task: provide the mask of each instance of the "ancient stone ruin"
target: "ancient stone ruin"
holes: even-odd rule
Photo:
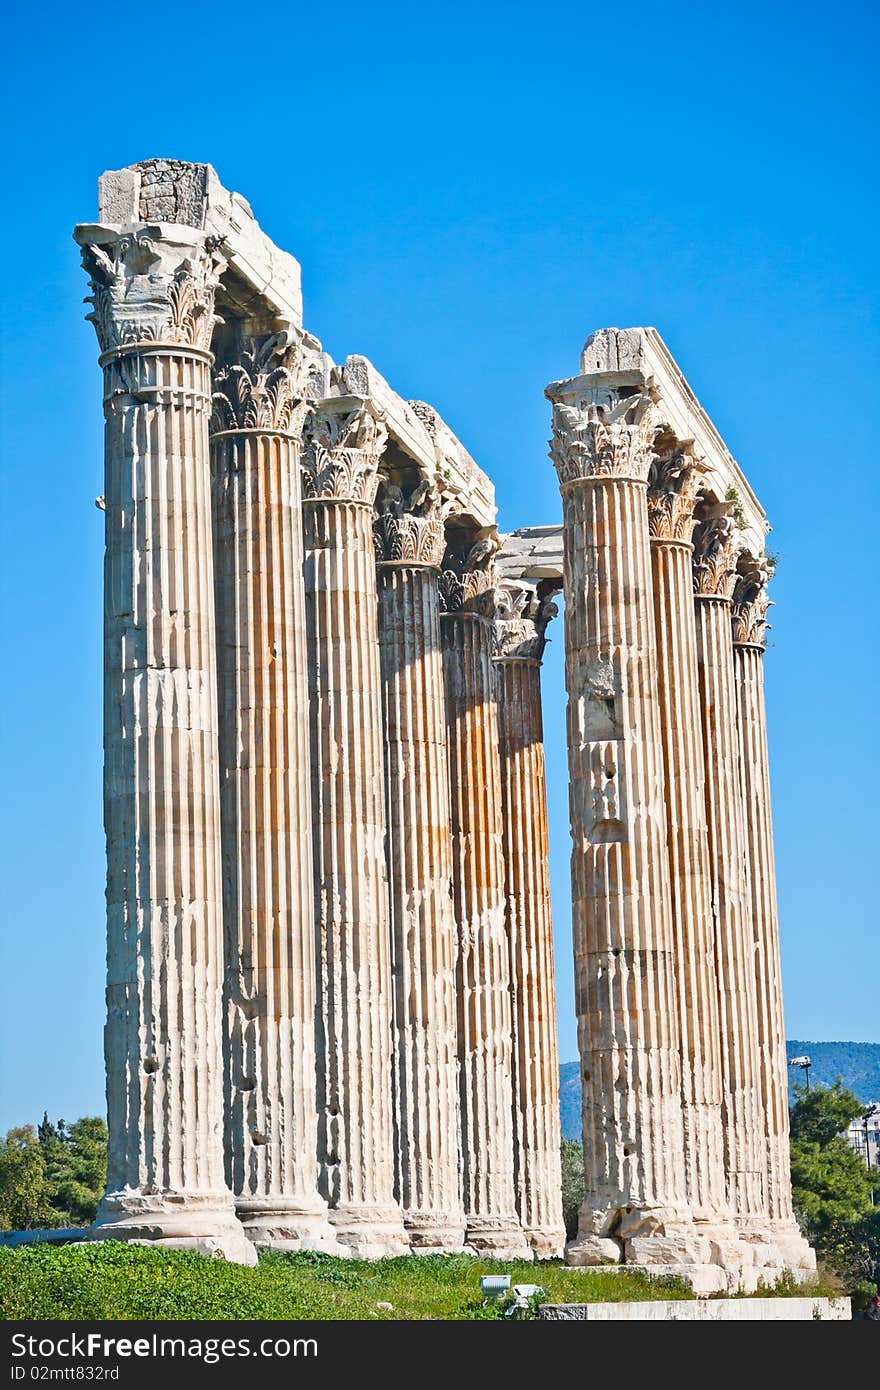
[[[704,1292],[813,1266],[791,1211],[786,1080],[762,675],[769,575],[764,511],[654,329],[602,330],[587,339],[577,376],[548,386],[563,523],[498,535],[493,485],[430,404],[402,400],[363,356],[335,364],[303,325],[298,264],[263,235],[245,199],[222,188],[211,166],[153,159],[101,177],[99,222],[77,227],[105,378],[105,805],[108,935],[106,1058],[110,1146],[108,1186],[92,1236],[155,1241],[253,1262],[257,1245],[375,1255],[466,1250],[506,1257],[562,1255],[557,1056],[540,677],[546,628],[564,591],[575,960],[587,1191],[570,1263],[624,1262],[685,1273]]]

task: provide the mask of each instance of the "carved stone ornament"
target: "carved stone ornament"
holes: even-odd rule
[[[494,631],[495,645],[494,655],[496,660],[518,660],[541,661],[546,643],[545,633],[548,623],[558,615],[558,606],[549,598],[540,598],[535,587],[513,581],[504,584],[496,590],[495,625]]]
[[[387,428],[363,402],[346,406],[341,400],[340,408],[320,407],[309,417],[304,434],[302,465],[303,497],[308,500],[339,500],[373,504],[377,493],[379,459],[387,438]]]
[[[694,591],[697,596],[730,598],[735,584],[738,555],[742,545],[741,534],[736,522],[731,504],[721,503],[712,507],[708,515],[698,522],[694,536],[693,575]]]
[[[441,611],[448,614],[469,613],[490,619],[495,615],[497,574],[495,556],[501,545],[496,533],[479,540],[475,544],[448,548],[443,559],[439,582]]]
[[[658,417],[650,394],[646,390],[622,397],[618,390],[598,387],[589,389],[574,403],[555,402],[553,412],[553,436],[550,443],[550,456],[562,485],[594,477],[628,478],[643,481],[647,478],[652,455],[652,444],[659,427]]]
[[[244,339],[236,360],[221,364],[215,373],[214,380],[212,429],[216,432],[231,430],[263,430],[299,434],[307,408],[307,366],[297,344],[288,344],[285,334],[276,334],[263,337]]]
[[[379,565],[407,565],[440,568],[445,549],[445,517],[450,503],[444,501],[436,481],[424,477],[407,498],[400,488],[388,482],[381,482],[376,504],[376,515],[373,528],[376,559]]]
[[[772,603],[767,592],[767,586],[773,574],[773,567],[765,556],[749,559],[742,567],[735,580],[731,613],[734,643],[738,645],[751,645],[763,647],[769,625],[767,621],[767,612]]]
[[[706,464],[693,456],[690,443],[685,442],[653,458],[649,467],[647,499],[650,534],[654,538],[690,542],[695,524],[694,512],[698,496],[701,475],[706,471]]]
[[[226,262],[218,253],[217,239],[176,227],[170,236],[166,230],[150,225],[124,232],[104,227],[77,228],[84,266],[89,275],[92,294],[84,301],[94,306],[87,317],[94,325],[102,352],[136,344],[177,344],[209,351],[216,319],[214,312],[215,291]]]

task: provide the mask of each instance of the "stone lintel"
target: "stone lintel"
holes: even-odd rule
[[[438,471],[444,479],[444,494],[452,503],[452,511],[467,519],[478,529],[493,526],[497,514],[494,485],[434,409],[422,402],[408,402],[398,395],[366,357],[354,355],[348,357],[342,365],[331,369],[329,393],[358,394],[373,399],[382,411],[391,438],[426,476],[433,478]]]
[[[506,582],[521,579],[537,582],[544,581],[555,581],[561,586],[563,575],[563,528],[561,524],[538,527],[525,527],[500,536],[501,546],[495,558],[500,578]]]
[[[588,338],[581,355],[581,374],[575,377],[551,383],[544,393],[552,401],[570,401],[590,388],[648,387],[654,396],[661,418],[679,440],[693,440],[696,454],[703,458],[707,466],[703,487],[717,500],[723,500],[731,488],[735,489],[745,517],[743,532],[747,549],[756,555],[762,554],[769,525],[764,512],[741,467],[732,456],[656,329],[649,327],[624,329],[609,328],[596,331]]]
[[[279,249],[261,229],[246,198],[223,187],[212,165],[169,159],[149,159],[120,170],[107,171],[99,178],[99,221],[109,234],[150,224],[173,240],[182,226],[213,235],[222,241],[222,254],[227,264],[217,295],[217,312],[251,324],[253,331],[286,332],[291,340],[300,341],[309,361],[308,397],[325,405],[327,396],[363,396],[374,400],[376,417],[385,419],[390,438],[426,477],[441,473],[452,509],[478,530],[494,525],[497,514],[494,485],[434,409],[421,402],[408,402],[395,392],[367,358],[353,354],[338,366],[312,335],[304,332],[300,264],[292,255]]]
[[[224,188],[212,166],[169,159],[150,159],[121,170],[107,171],[99,179],[99,222],[119,227],[149,223],[191,226],[222,239],[223,253],[232,273],[230,289],[233,299],[247,301],[251,295],[266,315],[288,330],[302,329],[301,267],[293,256],[277,247],[260,227],[245,197]]]

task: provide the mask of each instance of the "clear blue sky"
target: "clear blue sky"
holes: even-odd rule
[[[224,183],[245,193],[267,233],[302,261],[307,325],[337,358],[366,353],[402,395],[432,401],[496,482],[503,528],[559,520],[557,481],[547,458],[546,381],[575,373],[585,334],[602,325],[656,324],[763,501],[782,557],[767,664],[788,1036],[877,1041],[877,497],[875,391],[879,371],[876,290],[876,11],[866,4],[596,4],[284,5],[253,10],[221,0],[210,5],[14,5],[5,18],[3,282],[2,537],[3,704],[1,1125],[101,1110],[104,937],[100,671],[102,520],[92,501],[102,490],[100,383],[93,329],[82,321],[85,286],[70,228],[95,217],[98,173],[156,154],[214,163]],[[547,656],[546,699],[562,1058],[575,1057],[560,630]]]

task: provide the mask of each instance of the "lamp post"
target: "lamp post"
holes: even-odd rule
[[[869,1124],[871,1119],[880,1112],[880,1107],[876,1104],[871,1104],[864,1109],[862,1120],[864,1131],[865,1155],[866,1166],[870,1173],[872,1167],[870,1145]],[[872,1189],[871,1199],[873,1206],[874,1198],[874,1194]]]
[[[810,1090],[810,1070],[812,1065],[810,1057],[806,1056],[802,1056],[790,1059],[788,1066],[797,1067],[803,1070],[805,1078],[805,1086],[808,1093]]]

